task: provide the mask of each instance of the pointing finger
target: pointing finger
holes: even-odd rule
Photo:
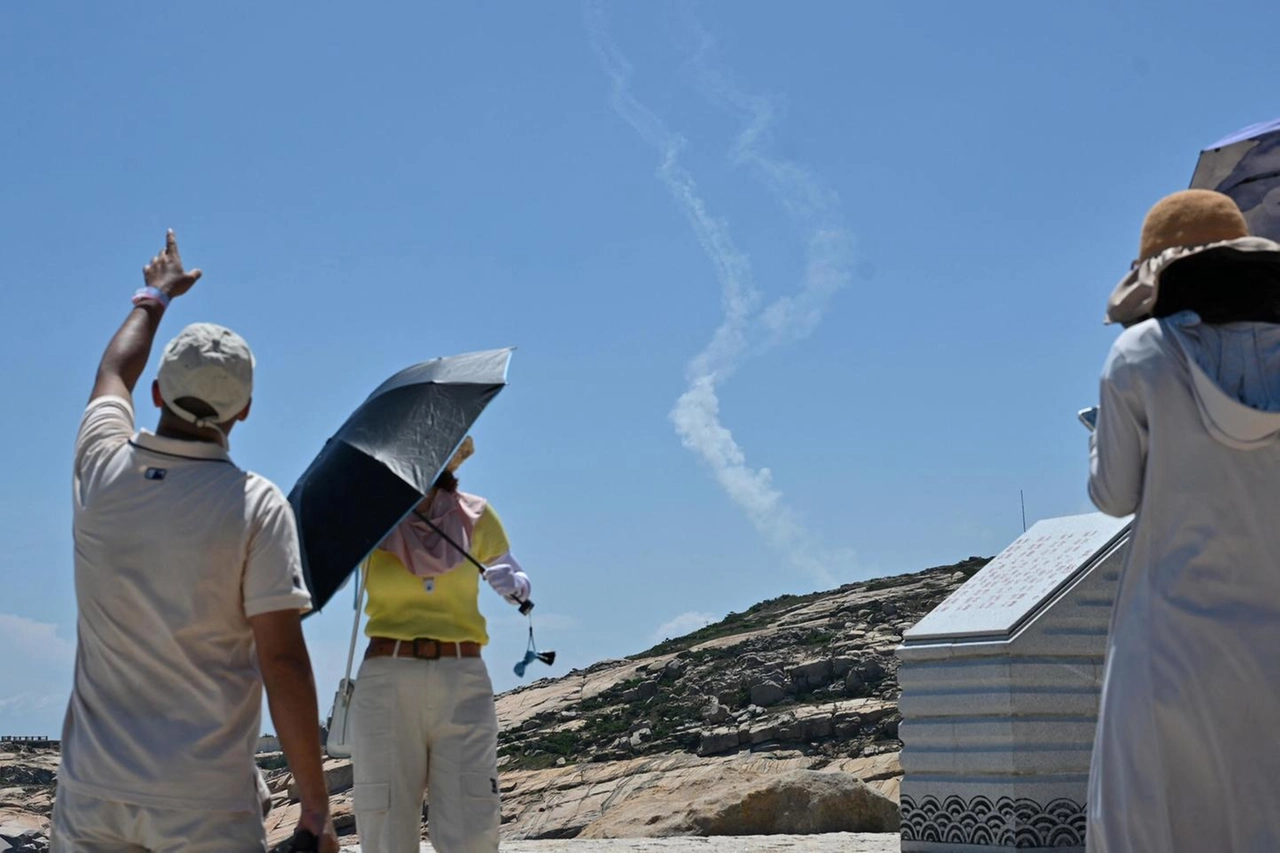
[[[181,261],[175,234],[172,229],[168,229],[166,237],[166,254],[174,261],[180,265]]]

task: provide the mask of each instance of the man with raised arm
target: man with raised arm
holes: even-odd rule
[[[135,429],[133,390],[147,362],[159,323],[171,301],[185,294],[201,276],[200,270],[185,271],[171,230],[164,249],[144,269],[145,286],[133,296],[133,308],[105,350],[75,443],[73,482],[77,643],[74,683],[65,719],[51,842],[58,853],[264,851],[266,843],[255,751],[260,732],[263,683],[280,740],[299,787],[302,810],[296,838],[315,837],[320,850],[337,851],[321,762],[316,694],[300,621],[311,602],[302,579],[294,517],[283,495],[270,481],[235,467],[228,454],[230,432],[249,415],[254,362],[246,341],[228,329],[202,322],[187,327],[165,347],[150,397],[161,413],[154,433]]]

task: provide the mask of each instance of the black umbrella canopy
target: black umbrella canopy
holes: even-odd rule
[[[324,447],[288,495],[298,523],[304,576],[313,599],[313,612],[319,612],[360,563],[423,498],[483,410],[505,384],[511,348],[436,359],[409,367],[384,382],[346,421]]]
[[[1280,242],[1280,119],[1249,127],[1223,139],[1201,153],[1190,188],[1216,190],[1230,196],[1242,210],[1253,235]]]

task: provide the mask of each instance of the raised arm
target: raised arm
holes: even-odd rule
[[[145,286],[135,294],[133,308],[111,340],[100,362],[90,400],[105,396],[117,396],[132,400],[132,393],[147,363],[161,317],[170,300],[187,292],[201,276],[201,270],[184,271],[174,232],[168,230],[165,249],[151,260],[143,269]]]

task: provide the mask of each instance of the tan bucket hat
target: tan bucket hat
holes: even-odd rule
[[[1229,246],[1244,251],[1275,251],[1278,245],[1268,240],[1250,237],[1245,218],[1234,201],[1224,194],[1209,190],[1196,189],[1177,192],[1162,199],[1151,208],[1143,223],[1138,257],[1131,269],[1113,291],[1108,301],[1106,322],[1130,325],[1150,317],[1158,296],[1160,272],[1172,262],[1209,249]]]

